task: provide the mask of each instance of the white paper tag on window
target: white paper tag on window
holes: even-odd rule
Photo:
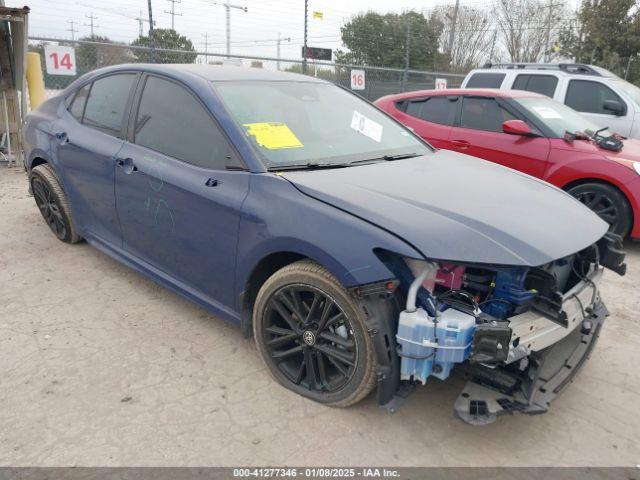
[[[354,111],[351,123],[351,128],[379,143],[381,142],[383,130],[383,126],[356,111]]]
[[[545,119],[560,119],[562,118],[561,114],[557,112],[557,111],[550,107],[538,106],[533,106],[532,109],[541,117]]]

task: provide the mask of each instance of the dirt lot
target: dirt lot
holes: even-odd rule
[[[544,416],[505,416],[489,427],[469,427],[455,418],[451,407],[464,381],[457,375],[449,382],[435,382],[417,391],[397,414],[391,415],[377,407],[372,397],[349,409],[339,410],[322,407],[285,390],[272,381],[260,361],[252,342],[243,339],[239,330],[151,282],[84,243],[72,247],[54,239],[27,193],[25,177],[18,169],[0,171],[0,465],[338,465],[437,466],[463,465],[635,465],[640,462],[640,416],[637,408],[640,389],[640,336],[638,332],[640,265],[640,244],[628,244],[628,273],[624,278],[607,271],[602,294],[612,312],[591,359],[579,376]]]

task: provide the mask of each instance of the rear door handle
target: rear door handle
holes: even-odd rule
[[[452,140],[451,142],[453,145],[462,149],[465,149],[469,147],[470,145],[471,144],[467,141],[463,140]]]
[[[115,159],[116,163],[117,166],[121,167],[124,171],[125,174],[130,174],[137,171],[138,170],[134,163],[132,158],[119,158],[119,157]]]

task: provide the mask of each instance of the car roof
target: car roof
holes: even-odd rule
[[[174,76],[180,76],[180,74],[195,75],[209,81],[288,81],[323,83],[328,83],[323,80],[310,76],[289,72],[250,67],[216,65],[190,64],[146,64],[123,64],[94,71],[100,73],[113,72],[124,70],[134,70],[152,72]]]
[[[460,95],[475,96],[498,97],[514,98],[531,97],[549,98],[534,92],[519,90],[509,90],[473,88],[466,89],[458,88],[453,89],[425,90],[413,91],[390,95],[382,98],[399,100],[424,96],[451,96]]]

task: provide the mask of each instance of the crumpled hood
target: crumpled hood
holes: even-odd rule
[[[576,252],[594,243],[605,234],[609,226],[595,214],[564,192],[540,180],[504,167],[463,154],[442,150],[431,155],[354,167],[322,170],[284,172],[283,176],[305,194],[339,208],[376,225],[402,238],[429,259],[492,264],[537,266]]]

